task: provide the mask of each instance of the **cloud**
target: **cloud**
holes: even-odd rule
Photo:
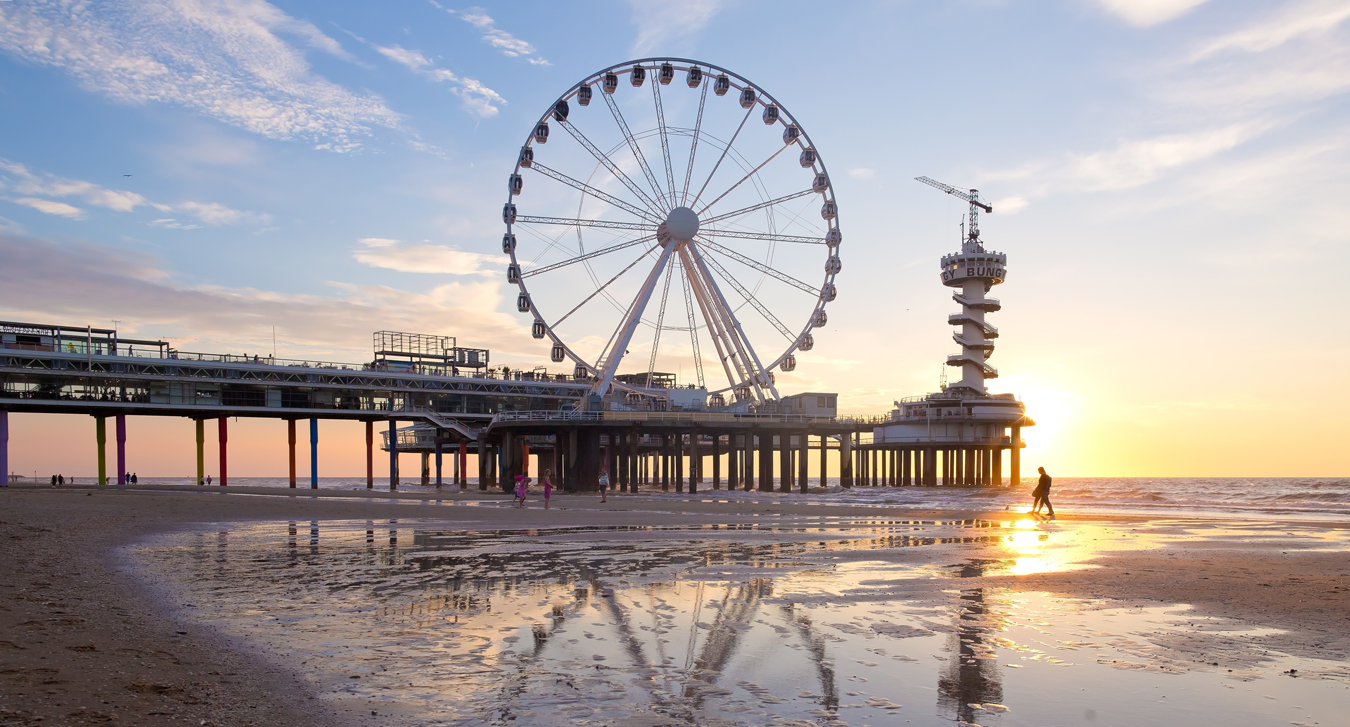
[[[848,170],[848,174],[855,179],[872,179],[875,175],[875,170],[868,168],[854,168]]]
[[[406,49],[396,44],[388,47],[371,44],[375,50],[389,59],[433,80],[452,84],[452,92],[461,97],[463,107],[471,113],[484,118],[494,116],[499,112],[497,106],[507,103],[499,94],[472,78],[461,77],[449,70],[435,68],[433,62],[420,52],[414,49]]]
[[[47,3],[0,3],[0,49],[26,62],[65,70],[89,90],[124,104],[168,103],[182,106],[222,122],[273,139],[306,139],[321,147],[347,152],[359,146],[358,138],[369,135],[374,127],[398,128],[399,117],[376,96],[357,94],[313,74],[302,52],[287,44],[277,33],[298,36],[307,46],[350,60],[351,56],[311,24],[291,17],[263,0],[179,0],[172,2],[149,0],[116,4],[57,0]]]
[[[552,63],[537,55],[536,50],[531,44],[496,27],[495,22],[482,8],[474,7],[461,12],[460,17],[480,31],[485,42],[510,57],[526,57],[530,64],[548,66]]]
[[[630,52],[635,56],[641,56],[660,48],[665,48],[678,39],[685,38],[700,31],[730,3],[726,0],[691,0],[680,4],[678,10],[669,12],[653,12],[651,4],[640,0],[629,0],[633,13],[633,21],[638,27],[638,32]]]
[[[406,272],[463,275],[480,275],[499,276],[509,261],[505,257],[457,250],[449,247],[433,245],[403,245],[399,241],[385,238],[361,238],[358,242],[359,247],[353,251],[353,256],[358,262],[373,267]]]
[[[1169,171],[1204,160],[1234,148],[1254,138],[1274,126],[1272,122],[1247,122],[1193,132],[1164,135],[1120,142],[1115,148],[1083,154],[1069,154],[1063,159],[1022,165],[1017,168],[983,175],[986,180],[1019,180],[1042,196],[1053,191],[1104,191],[1134,188],[1154,181]],[[1007,212],[1015,212],[1028,204],[1024,197],[1012,197],[1000,203],[1014,207]]]
[[[0,158],[0,188],[9,188],[19,193],[58,197],[82,196],[87,203],[118,211],[126,212],[148,203],[144,196],[131,192],[110,190],[90,182],[59,177],[48,173],[34,173],[21,164]]]
[[[187,224],[181,223],[174,219],[170,218],[152,220],[149,224],[152,227],[158,227],[174,229],[200,229],[201,225],[191,224]]]
[[[1120,17],[1128,23],[1137,27],[1148,27],[1174,19],[1189,12],[1208,0],[1098,0],[1104,9]]]
[[[993,202],[991,206],[998,212],[1005,215],[1015,214],[1028,206],[1029,202],[1026,198],[1019,196],[1009,196]]]
[[[271,220],[270,215],[232,209],[218,203],[183,202],[176,204],[166,204],[154,202],[137,193],[108,189],[88,181],[69,179],[46,173],[33,172],[24,165],[0,158],[0,189],[9,189],[21,194],[54,197],[81,196],[87,203],[120,212],[133,212],[137,207],[150,206],[162,212],[178,211],[187,213],[212,226],[245,223],[265,223]],[[38,199],[26,198],[16,201],[44,212],[80,219],[84,217],[84,212],[70,205]],[[172,219],[161,219],[150,222],[152,226],[194,230],[198,225],[183,225]]]
[[[207,203],[185,202],[173,206],[173,209],[184,211],[195,216],[207,224],[214,226],[244,223],[264,223],[270,220],[270,215],[232,209],[218,203]]]
[[[84,213],[81,209],[68,204],[42,199],[25,197],[12,200],[16,203],[27,206],[47,214],[57,215],[75,219],[84,219]]]
[[[1261,52],[1270,50],[1298,38],[1325,34],[1350,18],[1350,3],[1339,0],[1329,2],[1322,0],[1287,6],[1271,18],[1239,31],[1222,36],[1208,43],[1194,54],[1193,60],[1203,59],[1226,50]]]
[[[0,233],[0,288],[0,310],[6,319],[81,324],[114,316],[123,321],[121,328],[137,335],[168,338],[187,350],[232,350],[236,352],[270,349],[271,326],[276,323],[282,356],[356,362],[369,359],[371,331],[390,329],[459,336],[462,344],[493,349],[494,359],[500,351],[537,355],[526,330],[527,319],[495,311],[504,280],[446,284],[424,294],[380,286],[362,286],[333,283],[333,295],[287,293],[239,287],[182,284],[156,259],[139,253],[82,242],[57,242]],[[473,338],[448,327],[448,322],[473,320]]]

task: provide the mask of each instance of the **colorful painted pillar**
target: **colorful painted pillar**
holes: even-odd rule
[[[389,487],[390,491],[396,491],[398,487],[398,449],[396,420],[390,418],[388,428],[388,446],[390,458],[389,473]]]
[[[219,486],[223,487],[227,486],[227,448],[228,434],[227,427],[228,417],[219,417],[218,422],[219,462],[220,467]]]
[[[96,420],[97,469],[97,480],[99,485],[107,485],[106,466],[106,418],[99,416]]]
[[[200,419],[195,419],[196,460],[197,467],[196,472],[197,479],[196,484],[199,486],[204,485],[205,476],[204,463],[204,420]]]
[[[125,447],[126,439],[126,422],[125,415],[118,414],[115,418],[116,453],[117,461],[118,481],[119,485],[123,484],[127,484]]]
[[[287,419],[288,449],[289,481],[289,488],[296,488],[297,484],[296,447],[297,440],[295,419]]]
[[[374,422],[369,420],[365,422],[366,448],[366,469],[367,489],[373,489],[373,426]]]
[[[9,429],[8,412],[0,409],[0,487],[7,487],[9,484],[9,474],[8,451]]]
[[[318,489],[318,462],[319,422],[317,418],[310,418],[310,489]]]

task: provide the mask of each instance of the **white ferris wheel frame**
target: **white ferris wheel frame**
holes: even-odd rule
[[[625,186],[646,208],[624,201],[535,161],[525,162],[526,149],[532,156],[535,130],[528,135],[508,183],[508,196],[503,211],[506,235],[514,243],[514,225],[524,223],[556,224],[574,227],[599,227],[648,233],[526,272],[516,257],[516,244],[509,245],[508,279],[519,288],[518,309],[532,313],[534,337],[552,340],[554,361],[569,360],[596,380],[591,392],[603,395],[612,387],[649,395],[652,390],[611,380],[660,278],[665,275],[667,290],[675,267],[667,258],[679,255],[689,317],[693,323],[693,303],[696,299],[728,379],[727,387],[707,390],[710,396],[732,392],[738,401],[752,396],[760,402],[779,398],[771,371],[790,361],[788,370],[795,368],[794,352],[815,346],[811,331],[826,324],[825,305],[835,298],[842,235],[832,181],[820,153],[805,130],[778,100],[744,77],[712,63],[682,58],[648,57],[606,67],[584,78],[555,100],[535,123],[535,128],[554,121],[596,158],[597,162]],[[701,130],[704,102],[720,75],[727,78],[731,87],[718,96],[752,90],[755,97],[736,131],[723,147],[718,161],[693,199],[697,205],[752,114],[758,109],[777,108],[777,119],[765,125],[782,125],[785,136],[783,147],[702,208],[704,212],[745,182],[757,183],[760,170],[792,145],[813,155],[809,168],[814,175],[811,188],[701,220],[701,226],[727,220],[812,194],[821,194],[826,234],[821,238],[717,229],[716,237],[748,238],[770,242],[825,244],[827,251],[823,281],[819,289],[700,235],[676,245],[666,231],[664,219],[678,196],[682,207],[689,199],[695,155],[702,139],[720,140]],[[653,91],[658,128],[634,135],[604,84],[608,73],[622,78],[641,66],[651,84],[669,85],[658,76],[666,63],[684,75],[698,67],[703,77],[698,87],[702,94],[683,186],[678,190],[659,88]],[[601,293],[609,286],[659,247],[658,261],[594,364],[575,352],[553,329]],[[540,312],[526,285],[527,278],[643,243],[652,247],[562,317],[550,324]],[[572,219],[517,215],[515,199],[521,192],[522,168],[532,170],[581,192],[583,203],[588,196],[634,216],[634,222],[594,220]],[[700,245],[818,297],[809,318],[795,335],[713,258],[699,252]],[[586,86],[608,106],[625,140],[606,154],[555,112],[561,102],[574,101]],[[732,307],[718,286],[709,265],[790,342],[784,351],[764,365],[734,314],[745,305]],[[655,134],[661,137],[668,196],[637,143]],[[624,173],[610,156],[624,146],[638,163],[649,190]],[[690,327],[696,362],[703,380],[696,327]],[[654,364],[663,322],[658,317],[649,375]],[[788,129],[796,129],[795,138],[787,141]],[[735,361],[735,373],[727,361]]]

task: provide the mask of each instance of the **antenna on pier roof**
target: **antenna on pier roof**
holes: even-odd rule
[[[945,391],[948,385],[948,380],[947,373],[945,367],[940,371],[940,377],[939,382],[940,390]]]

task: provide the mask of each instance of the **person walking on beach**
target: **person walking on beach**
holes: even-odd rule
[[[553,487],[551,480],[551,469],[545,469],[541,478],[540,483],[542,487],[546,510],[550,509],[550,500]]]
[[[513,506],[523,508],[526,500],[527,490],[526,477],[523,475],[517,475],[515,479],[516,483],[514,493]]]
[[[608,468],[601,468],[599,476],[599,489],[601,496],[601,502],[607,502],[607,494],[610,484]]]
[[[1043,467],[1039,467],[1038,470],[1040,474],[1038,484],[1033,493],[1033,505],[1032,514],[1040,514],[1040,510],[1042,506],[1048,508],[1048,516],[1053,519],[1055,517],[1053,507],[1049,499],[1049,495],[1052,484],[1052,478],[1048,475]]]

